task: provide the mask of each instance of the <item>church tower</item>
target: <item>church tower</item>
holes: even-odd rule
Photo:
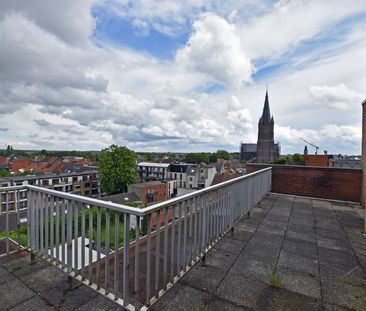
[[[267,163],[272,161],[275,159],[274,128],[274,120],[270,113],[270,110],[268,96],[268,90],[266,90],[265,100],[264,105],[263,112],[258,124],[258,136],[256,158],[256,163]]]

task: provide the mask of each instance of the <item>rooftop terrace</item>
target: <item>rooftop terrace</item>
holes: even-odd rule
[[[229,232],[213,246],[206,256],[205,264],[198,262],[149,309],[153,310],[202,310],[204,306],[210,310],[366,310],[366,240],[362,234],[363,220],[363,211],[357,204],[298,197],[287,195],[269,194],[251,210],[250,217],[245,216],[235,224],[233,233]],[[68,276],[58,269],[39,259],[32,263],[26,251],[1,258],[0,281],[1,310],[50,310],[57,309],[80,310],[122,310],[121,306],[114,303],[92,289],[75,280],[70,283]],[[282,281],[279,288],[272,287],[268,273],[272,270]]]

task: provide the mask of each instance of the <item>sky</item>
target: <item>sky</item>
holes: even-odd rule
[[[302,138],[333,154],[361,154],[361,103],[366,97],[366,1],[352,0],[283,0],[277,1],[235,0],[118,0],[48,0],[1,0],[0,5],[0,149],[10,144],[17,149],[80,150],[99,150],[113,144],[125,145],[136,151],[161,151],[187,152],[224,150],[239,151],[240,142],[254,143],[257,139],[258,121],[262,111],[267,84],[270,106],[275,122],[274,139],[281,144],[282,153],[302,153],[305,145]]]

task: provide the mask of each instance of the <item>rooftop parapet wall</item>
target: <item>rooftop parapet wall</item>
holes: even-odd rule
[[[360,202],[361,199],[362,169],[352,169],[321,167],[297,166],[269,164],[247,164],[247,174],[268,167],[272,167],[272,192],[279,193],[337,200]]]

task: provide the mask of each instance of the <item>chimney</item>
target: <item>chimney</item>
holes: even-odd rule
[[[362,103],[362,184],[361,199],[361,203],[365,210],[364,211],[364,215],[365,219],[364,224],[364,233],[366,233],[366,101],[365,99]]]

